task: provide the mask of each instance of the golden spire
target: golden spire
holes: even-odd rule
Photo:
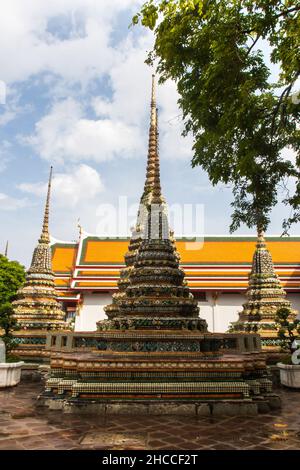
[[[157,111],[156,102],[156,93],[155,80],[155,76],[156,75],[152,74],[152,81],[151,100],[151,125],[156,126],[156,109]]]
[[[155,79],[155,75],[152,75],[152,85],[151,98],[150,121],[149,136],[148,153],[147,164],[146,179],[143,193],[142,198],[143,199],[152,191],[154,183],[154,178],[155,168],[157,161],[158,148],[157,129],[157,115],[156,100]]]
[[[50,196],[51,192],[52,174],[53,167],[51,165],[50,169],[50,173],[49,177],[47,194],[43,221],[42,232],[39,241],[41,243],[48,243],[50,242],[49,229],[49,214]]]
[[[153,182],[153,186],[152,195],[153,193],[152,203],[157,204],[161,204],[163,201],[164,203],[161,192],[160,173],[160,163],[159,159],[158,142],[158,110],[156,109],[156,145],[155,162],[154,169]]]
[[[41,235],[37,245],[34,250],[30,267],[26,274],[26,278],[24,286],[18,292],[17,299],[13,302],[14,312],[14,316],[21,329],[27,330],[29,338],[37,336],[35,331],[44,332],[42,336],[46,336],[47,330],[69,329],[69,325],[65,321],[65,314],[57,300],[58,294],[55,287],[55,276],[52,270],[52,260],[49,231],[49,211],[52,175],[52,165],[50,171],[46,201]]]

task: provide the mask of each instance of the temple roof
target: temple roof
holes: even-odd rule
[[[196,290],[216,290],[243,291],[247,288],[248,276],[250,272],[257,239],[257,236],[205,236],[203,242],[181,239],[177,239],[176,243],[177,249],[181,257],[181,267],[186,271],[186,278],[191,289]],[[119,239],[83,235],[79,243],[71,243],[53,242],[52,247],[52,264],[56,277],[56,285],[62,296],[76,296],[78,292],[88,290],[116,290],[120,269],[124,267],[124,255],[128,247],[129,238]],[[284,288],[289,291],[298,290],[300,286],[300,261],[297,255],[300,251],[300,236],[288,237],[269,236],[267,239],[268,247],[272,255],[275,270],[279,277]]]

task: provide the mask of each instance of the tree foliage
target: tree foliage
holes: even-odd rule
[[[11,302],[14,298],[18,289],[22,286],[25,280],[25,269],[21,264],[16,261],[11,261],[4,256],[0,254],[0,305],[1,305],[7,302]]]
[[[16,346],[16,342],[13,336],[12,332],[17,326],[17,322],[13,315],[13,308],[10,302],[6,302],[1,304],[0,305],[0,328],[3,332],[1,337],[5,343],[6,349],[7,354],[9,354],[11,350]]]
[[[133,24],[141,23],[155,32],[155,44],[146,61],[151,64],[158,60],[157,68],[162,82],[170,78],[176,81],[180,97],[179,102],[185,123],[185,134],[192,132],[194,139],[192,166],[199,165],[206,170],[213,185],[221,182],[232,186],[234,198],[231,231],[236,230],[243,222],[249,227],[267,228],[271,210],[280,198],[280,189],[290,177],[295,181],[295,193],[286,193],[285,202],[294,211],[289,219],[283,223],[286,229],[294,222],[300,220],[299,206],[300,202],[300,154],[299,131],[300,99],[295,92],[295,86],[300,70],[300,1],[290,0],[148,0],[133,20]],[[295,162],[283,157],[282,152],[287,146],[296,152]],[[280,69],[279,79],[272,83],[271,63]],[[270,49],[270,58],[266,58],[261,49],[262,45]]]
[[[290,308],[283,307],[278,309],[275,320],[278,330],[278,336],[281,340],[282,346],[282,350],[292,353],[293,349],[292,345],[295,339],[298,339],[300,335],[300,320],[296,319],[292,322],[288,319],[291,314]]]
[[[16,341],[13,336],[12,331],[17,327],[17,323],[13,316],[13,308],[11,304],[15,297],[18,289],[22,286],[25,280],[25,270],[23,266],[16,261],[11,261],[6,257],[0,254],[0,329],[2,332],[2,338],[5,343],[8,356],[11,350],[15,347]]]

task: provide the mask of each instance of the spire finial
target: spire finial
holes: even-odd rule
[[[153,195],[152,202],[155,204],[160,204],[164,201],[163,200],[161,192],[160,173],[160,163],[159,159],[158,142],[158,110],[156,107],[156,157],[154,170],[153,187],[152,193]]]
[[[158,160],[158,156],[157,119],[156,96],[155,87],[155,76],[153,73],[152,78],[151,100],[150,115],[149,141],[148,149],[147,168],[146,178],[142,200],[145,200],[153,190],[155,169]]]
[[[156,126],[156,97],[155,80],[155,76],[156,75],[152,74],[152,82],[151,101],[151,125]]]
[[[79,230],[79,238],[81,238],[83,231],[80,221],[80,218],[78,218],[77,222],[77,226]]]
[[[7,240],[5,249],[5,253],[4,254],[7,259],[8,255],[8,240]]]
[[[43,222],[41,237],[40,236],[39,242],[44,243],[48,243],[50,242],[49,229],[49,216],[50,196],[51,192],[52,174],[53,168],[51,165],[50,169],[50,173],[49,177],[47,194],[45,208]]]

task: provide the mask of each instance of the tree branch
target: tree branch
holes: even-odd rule
[[[300,6],[296,6],[296,7],[283,11],[274,17],[277,18],[278,18],[282,16],[287,16],[288,14],[300,11]]]
[[[247,52],[246,56],[250,56],[249,55],[251,51],[254,47],[260,38],[261,36],[259,33],[254,41],[253,39],[253,42],[251,46],[249,48]]]
[[[271,145],[272,143],[274,134],[276,129],[275,128],[275,120],[280,108],[280,107],[283,102],[285,98],[285,101],[288,97],[290,93],[293,86],[297,79],[300,74],[298,71],[294,79],[284,90],[279,98],[278,102],[274,111],[272,120],[271,129]]]

